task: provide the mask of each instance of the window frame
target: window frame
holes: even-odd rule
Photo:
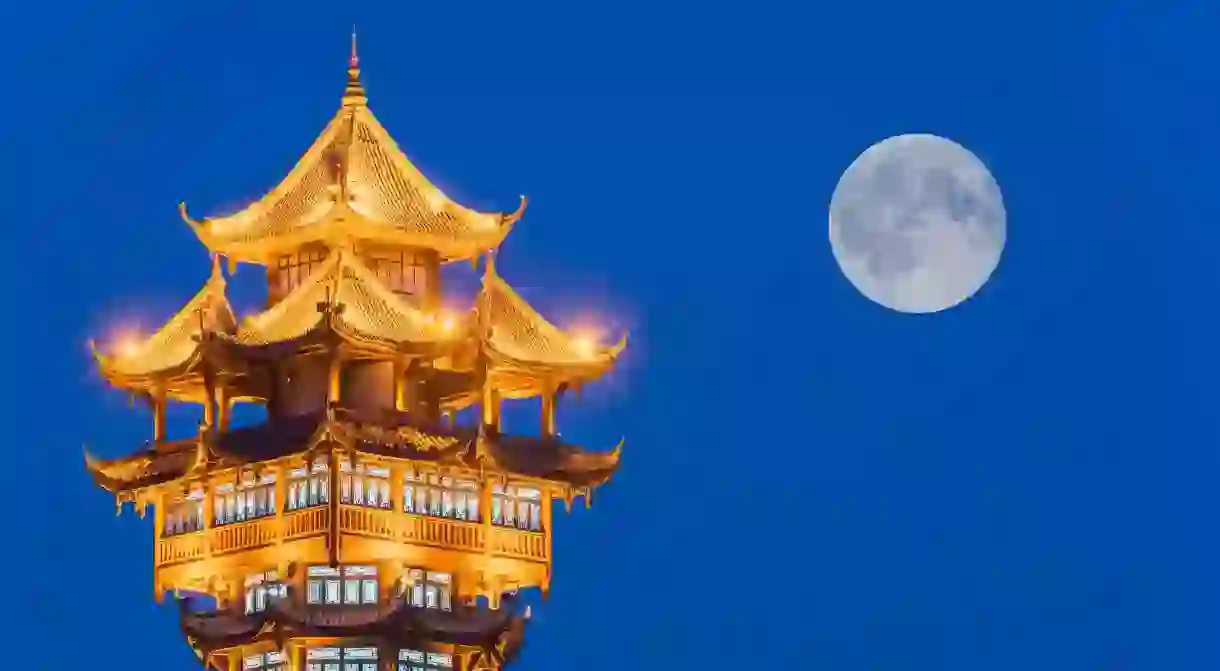
[[[481,489],[477,480],[472,478],[448,476],[425,470],[405,469],[401,484],[403,495],[402,512],[410,514],[475,523],[479,522],[482,516]]]
[[[330,488],[329,465],[325,457],[317,457],[311,466],[303,466],[291,469],[288,474],[284,506],[285,512],[293,512],[329,504]]]
[[[268,651],[268,652],[251,655],[243,655],[241,666],[242,671],[288,671],[289,667],[289,656],[281,650]],[[257,658],[258,662],[253,663],[250,661]]]
[[[203,531],[205,527],[205,521],[204,500],[207,494],[203,488],[193,489],[166,506],[162,522],[161,537],[169,537],[183,535]]]
[[[454,667],[453,655],[449,653],[440,653],[407,648],[400,648],[396,657],[396,671],[452,671]]]
[[[404,574],[399,583],[399,595],[413,607],[450,612],[453,608],[453,598],[455,593],[453,573],[435,571],[419,568],[410,568]]]
[[[384,510],[392,510],[393,506],[391,490],[391,470],[384,467],[359,463],[353,469],[350,460],[340,460],[340,504]],[[371,495],[376,491],[376,496]]]
[[[212,488],[212,526],[217,527],[241,523],[274,516],[277,512],[276,487],[276,473],[264,473],[258,479],[248,478],[236,483],[228,483]]]
[[[287,586],[275,571],[269,571],[264,573],[255,574],[247,577],[245,582],[244,593],[245,614],[250,615],[265,612],[268,606],[273,600],[287,598]]]
[[[377,605],[381,601],[379,571],[377,565],[345,565],[335,568],[324,565],[314,565],[306,568],[306,603],[311,606],[342,607],[369,606]]]
[[[344,646],[324,645],[306,647],[303,663],[305,671],[378,671],[380,662],[380,650],[374,646]],[[361,653],[356,656],[352,653]]]
[[[527,485],[494,483],[492,490],[492,508],[490,512],[493,525],[527,532],[542,533],[546,531],[542,519],[543,493],[540,488]],[[522,512],[527,521],[522,525]]]

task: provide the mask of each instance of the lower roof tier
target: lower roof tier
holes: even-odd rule
[[[412,423],[404,412],[370,419],[337,409],[333,415],[311,414],[274,420],[217,434],[205,431],[191,439],[159,444],[116,459],[101,460],[86,452],[86,466],[99,486],[118,495],[132,495],[139,490],[235,468],[308,454],[316,458],[334,448],[374,457],[426,463],[444,467],[491,471],[573,487],[594,487],[607,481],[619,465],[622,442],[611,452],[593,452],[549,438],[521,437],[439,425],[421,426]]]
[[[308,604],[290,590],[285,597],[269,601],[264,611],[251,613],[239,611],[192,612],[190,598],[180,600],[180,626],[191,645],[205,661],[218,654],[226,655],[269,646],[281,650],[298,640],[330,642],[309,647],[337,652],[350,647],[371,648],[381,651],[409,651],[416,654],[442,646],[470,652],[471,662],[466,668],[497,668],[515,659],[522,645],[528,610],[521,612],[511,599],[506,598],[498,610],[473,605],[456,605],[450,610],[417,607],[402,598],[380,606],[322,606]]]

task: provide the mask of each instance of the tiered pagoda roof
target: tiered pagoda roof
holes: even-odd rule
[[[469,259],[499,246],[524,211],[526,198],[515,213],[481,213],[465,207],[448,198],[415,167],[369,109],[359,75],[358,58],[353,47],[348,84],[340,109],[286,177],[265,196],[237,213],[196,221],[190,217],[183,203],[179,211],[206,247],[235,261],[267,265],[274,257],[313,242],[326,244],[340,238],[433,249],[445,260]]]
[[[432,356],[437,369],[471,376],[445,397],[446,408],[470,405],[479,395],[475,385],[492,384],[504,398],[524,398],[594,379],[606,371],[626,344],[625,338],[607,348],[558,329],[535,311],[495,271],[493,253],[520,215],[480,214],[450,201],[409,162],[369,110],[353,48],[348,84],[339,112],[286,178],[260,201],[231,216],[189,222],[216,259],[266,264],[274,257],[312,243],[323,245],[330,253],[314,272],[268,310],[245,318],[238,326],[224,294],[225,283],[217,261],[211,279],[193,300],[143,343],[96,355],[103,375],[116,387],[149,394],[155,388],[178,400],[202,401],[202,380],[197,370],[211,343],[247,362],[277,358],[336,336],[360,355]],[[424,312],[416,303],[386,287],[352,249],[366,242],[431,249],[447,260],[488,255],[483,281],[469,320]],[[260,398],[255,389],[246,398]]]

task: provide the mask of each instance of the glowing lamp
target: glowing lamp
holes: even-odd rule
[[[573,341],[573,345],[577,352],[584,356],[589,357],[595,354],[597,347],[596,341],[591,336],[578,336]]]

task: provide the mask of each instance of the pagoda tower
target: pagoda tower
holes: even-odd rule
[[[85,454],[91,476],[123,505],[155,510],[154,595],[159,602],[167,592],[179,599],[182,633],[207,669],[222,671],[463,671],[501,669],[519,652],[529,612],[514,598],[520,589],[549,590],[552,571],[552,508],[560,500],[567,508],[609,479],[619,463],[620,447],[600,454],[561,442],[555,425],[558,399],[607,372],[627,343],[603,346],[548,323],[497,274],[493,255],[526,206],[511,214],[476,212],[450,200],[413,166],[369,109],[353,38],[352,54],[341,108],[285,179],[260,200],[234,215],[195,221],[182,205],[181,214],[213,256],[211,275],[200,291],[160,329],[140,341],[94,348],[98,368],[109,384],[147,402],[154,418],[151,441],[131,455],[109,461]],[[239,319],[226,299],[226,276],[240,263],[264,266],[268,285],[265,310]],[[468,311],[445,313],[440,268],[449,262],[483,260],[482,286]],[[508,435],[499,429],[503,400],[537,398],[541,409],[540,435]],[[170,402],[202,405],[204,421],[186,437],[170,437],[164,414]],[[255,426],[230,425],[236,403],[264,404],[267,420]]]

